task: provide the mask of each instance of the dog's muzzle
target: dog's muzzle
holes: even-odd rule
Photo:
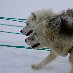
[[[27,37],[28,36],[34,31],[32,30],[28,31],[30,32],[24,33]],[[23,33],[22,29],[20,32],[23,34]]]

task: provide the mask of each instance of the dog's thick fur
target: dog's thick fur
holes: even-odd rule
[[[45,60],[36,65],[35,64],[31,66],[33,67],[31,68],[39,69],[43,67],[45,65],[51,62],[55,59],[57,55],[63,56],[63,57],[67,56],[68,53],[70,53],[70,55],[69,59],[72,66],[71,73],[73,73],[73,10],[67,10],[67,11],[61,14],[56,15],[56,14],[52,17],[54,18],[47,20],[49,19],[44,20],[37,24],[36,25],[36,21],[34,25],[36,26],[33,26],[37,28],[35,29],[34,30],[31,34],[32,35],[25,40],[27,40],[26,43],[30,45],[31,46],[33,46],[31,47],[35,49],[38,48],[47,47],[51,49],[52,51],[51,50],[50,55],[49,55],[44,59]],[[37,15],[33,15],[36,17],[37,17]],[[31,25],[33,25],[32,23]],[[30,19],[29,20],[30,22]],[[38,25],[40,26],[37,26]]]

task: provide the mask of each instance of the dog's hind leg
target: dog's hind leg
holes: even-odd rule
[[[51,50],[50,55],[47,56],[43,61],[38,64],[33,64],[32,67],[34,69],[39,69],[46,65],[47,64],[51,62],[55,59],[57,55],[53,52]]]

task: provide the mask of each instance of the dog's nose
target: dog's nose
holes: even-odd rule
[[[27,42],[27,39],[25,39],[25,42]]]
[[[22,33],[22,29],[20,32]]]

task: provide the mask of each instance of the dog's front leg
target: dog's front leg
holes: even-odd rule
[[[55,59],[57,55],[53,52],[51,50],[50,55],[47,56],[43,61],[38,64],[33,64],[32,67],[34,69],[39,69],[46,65],[47,64],[51,62]]]

